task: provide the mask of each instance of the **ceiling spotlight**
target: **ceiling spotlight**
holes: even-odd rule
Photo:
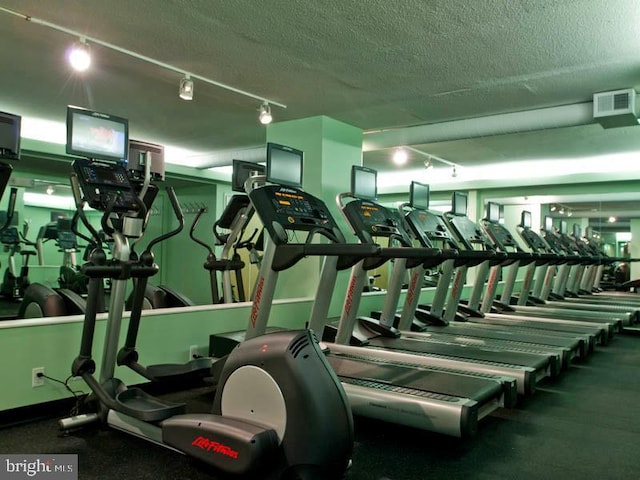
[[[89,68],[91,64],[91,56],[89,51],[89,47],[84,38],[80,38],[79,41],[74,44],[68,54],[68,60],[71,65],[76,71],[83,72]]]
[[[48,187],[47,185],[46,191],[47,195],[52,195],[55,191],[53,187],[54,186],[49,185]]]
[[[452,178],[456,178],[458,175],[457,170],[455,164],[452,168],[451,178],[452,176]]]
[[[406,164],[408,160],[408,155],[406,150],[402,148],[399,148],[394,151],[393,157],[393,161],[396,165],[400,166]]]
[[[553,203],[550,207],[550,211],[553,212],[555,212],[557,210],[557,206],[554,204]]]
[[[190,78],[189,74],[185,74],[185,77],[180,80],[179,89],[179,97],[184,100],[192,100],[193,98],[194,85],[192,80]]]
[[[428,170],[433,168],[433,165],[430,159],[426,159],[424,162],[424,168]]]
[[[614,223],[618,220],[617,219],[615,216],[611,216],[608,218],[608,222],[610,223]]]
[[[564,215],[565,211],[563,207],[560,207],[559,211],[557,212],[561,215]]]
[[[261,124],[266,125],[270,124],[271,123],[273,118],[271,113],[270,106],[267,102],[265,102],[260,106],[259,113],[259,120]]]
[[[573,212],[570,210],[567,211],[567,216],[570,217],[573,215]]]

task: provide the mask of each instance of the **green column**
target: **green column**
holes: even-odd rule
[[[355,127],[324,116],[271,124],[267,128],[267,141],[289,146],[304,151],[303,178],[303,188],[308,192],[320,198],[326,202],[344,234],[349,242],[357,241],[340,213],[335,200],[337,194],[349,191],[351,165],[362,165],[362,131]],[[282,273],[276,294],[277,298],[305,297],[314,296],[319,276],[319,261],[307,259],[289,271]],[[337,315],[341,307],[348,277],[348,272],[342,272],[338,279],[331,309],[332,315]]]

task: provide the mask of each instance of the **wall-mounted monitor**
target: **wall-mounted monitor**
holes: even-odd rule
[[[19,160],[20,156],[21,122],[21,118],[20,116],[4,112],[0,112],[0,158],[12,160]]]
[[[303,152],[294,148],[273,143],[267,143],[266,180],[271,183],[299,188],[302,188],[303,172]]]
[[[165,177],[165,168],[164,147],[161,145],[130,139],[127,158],[127,169],[134,179],[144,179],[145,170],[146,166],[146,162],[150,160],[150,171],[151,179],[157,181],[163,181]]]
[[[548,232],[553,232],[553,218],[550,216],[545,216],[544,221],[544,230]]]
[[[247,179],[252,176],[257,175],[265,175],[265,166],[252,162],[234,159],[232,162],[233,167],[232,174],[232,190],[238,192],[245,192],[244,186]]]
[[[492,223],[499,223],[500,219],[500,204],[493,202],[487,202],[487,220]]]
[[[521,218],[520,225],[524,228],[531,228],[532,226],[532,216],[531,212],[527,211],[522,211],[521,214]]]
[[[351,171],[351,194],[355,197],[367,200],[377,200],[377,171],[373,169],[361,166],[353,165]]]
[[[69,106],[67,110],[67,138],[66,153],[88,158],[119,162],[125,160],[128,156],[128,120],[123,118],[107,114]]]
[[[429,185],[420,183],[413,180],[410,185],[410,204],[412,208],[423,210],[429,210],[430,190]]]
[[[466,193],[460,192],[454,192],[452,195],[452,213],[457,216],[467,216],[467,207],[468,197]]]

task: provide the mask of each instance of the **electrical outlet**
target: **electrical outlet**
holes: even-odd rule
[[[45,378],[42,376],[39,377],[38,374],[40,374],[44,375],[45,373],[45,368],[43,367],[36,367],[32,369],[32,387],[36,387],[43,386],[45,383]]]
[[[200,356],[199,354],[198,347],[197,345],[191,345],[189,348],[189,358],[188,360],[190,361]]]

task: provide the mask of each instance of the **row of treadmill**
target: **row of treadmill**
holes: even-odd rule
[[[347,241],[326,204],[300,188],[301,180],[294,177],[291,161],[286,175],[250,192],[251,203],[264,225],[270,240],[256,288],[250,322],[243,338],[265,334],[278,273],[306,256],[323,255],[324,259],[308,327],[322,337],[328,349],[327,359],[342,382],[354,413],[453,436],[467,437],[476,433],[480,420],[496,409],[515,406],[519,397],[533,394],[540,382],[554,380],[575,361],[582,361],[599,345],[607,345],[616,333],[636,329],[640,299],[632,294],[599,292],[598,281],[605,266],[617,259],[605,257],[592,240],[571,237],[549,228],[541,236],[531,227],[531,214],[524,211],[518,230],[525,249],[499,221],[499,204],[488,205],[486,218],[478,225],[466,216],[466,194],[455,192],[452,212],[444,214],[429,210],[429,186],[414,182],[410,186],[410,200],[395,210],[376,202],[376,171],[361,166],[352,167],[351,190],[337,197],[337,207],[358,239],[358,248],[371,247],[371,252],[361,251]],[[393,264],[382,310],[363,316],[359,307],[369,272],[392,260]],[[340,319],[328,319],[329,307],[340,270],[351,269]],[[422,282],[427,269],[440,271],[430,303],[421,303]],[[211,336],[211,353],[214,358],[223,356],[238,334]],[[476,267],[473,285],[465,285],[469,267]],[[303,231],[309,236],[299,244],[291,242]],[[322,236],[330,245],[313,242]]]
[[[180,228],[150,240],[145,250],[133,256],[129,243],[143,236],[158,186],[152,186],[150,156],[143,155],[144,179],[133,182],[120,160],[126,155],[126,140],[121,151],[108,150],[112,144],[95,146],[101,138],[82,139],[93,131],[83,127],[85,122],[126,134],[129,124],[119,117],[68,107],[68,153],[81,156],[72,163],[71,183],[79,219],[91,233],[96,246],[82,270],[89,280],[79,353],[71,365],[71,375],[82,377],[91,390],[94,410],[59,421],[62,428],[68,431],[95,422],[188,455],[216,469],[233,474],[273,472],[277,478],[340,478],[349,467],[353,444],[353,413],[464,439],[477,433],[481,420],[499,408],[512,408],[521,397],[533,395],[539,383],[550,381],[624,330],[637,328],[639,302],[631,295],[607,296],[596,288],[603,264],[612,261],[594,250],[598,246],[546,232],[542,239],[525,220],[519,229],[528,251],[501,225],[492,207],[480,226],[466,217],[466,195],[455,194],[453,212],[444,215],[429,210],[429,187],[412,182],[409,201],[396,210],[376,202],[376,171],[352,166],[350,191],[339,195],[332,206],[302,189],[303,151],[269,142],[266,148],[266,170],[246,162],[235,162],[234,181],[240,179],[249,200],[234,228],[256,214],[266,230],[264,252],[245,329],[210,336],[210,358],[197,358],[184,365],[144,365],[144,353],[135,349],[141,322],[147,321],[141,313],[147,281],[159,271],[153,257],[154,246],[179,232]],[[300,329],[286,332],[271,312],[279,274],[305,259],[322,263],[309,317],[296,319]],[[151,382],[203,375],[213,378],[217,389],[209,412],[187,413],[187,406],[150,395],[139,387],[130,387],[116,377],[116,367],[130,368]],[[361,302],[370,271],[392,262],[391,273],[381,310],[362,316]],[[107,277],[112,283],[101,358],[92,357],[102,284]],[[110,252],[84,214],[85,204],[102,213],[101,224],[112,245]],[[124,345],[120,345],[127,282],[136,279]],[[439,271],[436,289],[421,295],[426,270]],[[172,189],[166,191],[178,223],[184,224],[181,208]],[[329,318],[334,293],[344,299],[339,318]],[[470,267],[476,267],[473,285],[465,285]],[[211,310],[212,322],[224,309]],[[420,301],[432,293],[429,304]]]

